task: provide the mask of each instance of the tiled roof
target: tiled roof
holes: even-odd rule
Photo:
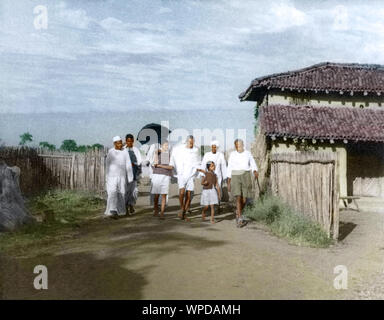
[[[319,107],[288,105],[267,105],[260,108],[260,124],[262,129],[267,136],[276,137],[283,137],[305,139],[316,139],[360,141],[384,142],[384,110],[372,109],[359,109],[351,107]]]
[[[380,95],[384,92],[384,66],[371,64],[355,64],[335,63],[325,62],[302,69],[276,74],[266,76],[254,79],[249,87],[244,92],[239,95],[240,100],[255,101],[268,90],[277,88],[283,90],[308,91],[316,92],[320,91],[337,92],[342,94],[347,93],[352,95],[355,93],[361,93],[365,94],[372,93]]]

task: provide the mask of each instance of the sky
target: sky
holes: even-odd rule
[[[384,1],[300,1],[278,0],[274,1],[230,0],[86,0],[79,1],[28,0],[0,0],[0,113],[103,112],[123,112],[134,110],[223,110],[238,108],[249,102],[239,102],[238,96],[254,78],[276,72],[282,72],[326,61],[384,64]]]

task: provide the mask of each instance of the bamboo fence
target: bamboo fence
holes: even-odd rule
[[[107,153],[105,149],[88,151],[84,153],[76,152],[50,151],[45,149],[36,148],[14,147],[5,147],[0,149],[0,160],[4,161],[10,166],[18,166],[21,170],[20,185],[23,192],[28,194],[40,192],[44,189],[62,189],[81,190],[95,192],[101,194],[105,193],[105,161]]]
[[[298,212],[319,223],[327,233],[329,237],[338,238],[339,224],[339,192],[337,172],[337,154],[326,152],[296,152],[294,153],[279,153],[271,155],[271,176],[270,174],[272,194],[280,198]]]

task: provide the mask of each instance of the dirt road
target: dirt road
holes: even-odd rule
[[[380,279],[384,269],[383,216],[379,214],[361,213],[346,210],[341,213],[341,242],[326,250],[289,245],[286,240],[277,238],[253,223],[242,229],[236,229],[231,209],[218,216],[219,223],[212,225],[208,222],[201,222],[198,191],[193,201],[192,222],[179,221],[177,217],[178,200],[176,194],[176,185],[172,185],[167,215],[164,221],[154,218],[148,204],[148,186],[142,186],[137,212],[133,216],[116,220],[95,219],[88,225],[64,240],[29,252],[26,257],[1,257],[2,299],[325,299],[374,298],[379,296],[364,291],[367,285],[375,285],[374,279]],[[33,287],[33,267],[40,264],[47,266],[49,274],[48,290],[37,291]],[[336,275],[333,271],[336,265],[345,265],[348,270],[348,290],[336,290],[332,284]]]

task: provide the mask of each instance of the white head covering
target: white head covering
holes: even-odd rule
[[[211,146],[214,145],[218,148],[220,147],[219,141],[218,140],[214,140],[211,142]]]
[[[120,136],[117,136],[113,137],[113,142],[122,141],[122,138]]]

